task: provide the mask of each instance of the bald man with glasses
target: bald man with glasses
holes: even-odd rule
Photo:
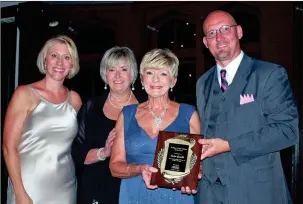
[[[199,185],[198,195],[196,197],[196,204],[282,204],[291,203],[280,159],[280,151],[297,143],[298,139],[298,117],[297,108],[294,101],[286,70],[281,66],[249,57],[240,49],[240,40],[243,35],[242,28],[229,13],[222,11],[214,11],[208,15],[204,22],[203,27],[204,34],[203,43],[209,50],[216,60],[216,65],[203,75],[197,82],[197,106],[201,122],[201,133],[206,137],[198,142],[203,145],[201,158],[202,162],[202,178]],[[187,193],[191,193],[189,189],[186,189]]]

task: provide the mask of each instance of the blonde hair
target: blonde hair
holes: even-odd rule
[[[153,49],[145,54],[141,62],[140,67],[140,75],[142,76],[145,70],[150,68],[157,69],[168,69],[170,73],[173,78],[177,78],[178,74],[178,71],[179,61],[176,55],[168,49]]]
[[[76,75],[79,71],[80,70],[79,59],[77,48],[75,44],[72,39],[67,36],[63,35],[58,35],[60,36],[54,37],[52,38],[46,41],[46,42],[40,51],[38,55],[37,61],[36,63],[39,69],[40,73],[44,74],[46,73],[45,68],[45,60],[48,50],[56,43],[62,43],[67,45],[69,51],[71,56],[72,62],[73,67],[71,68],[67,77],[68,78],[70,79]]]
[[[130,48],[126,47],[122,47],[116,46],[106,51],[101,61],[100,66],[100,73],[102,80],[106,83],[108,83],[106,77],[106,72],[111,68],[117,65],[124,58],[125,58],[129,66],[130,71],[131,75],[131,83],[133,84],[138,76],[137,63],[133,52]]]

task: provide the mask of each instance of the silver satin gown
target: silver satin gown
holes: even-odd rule
[[[51,103],[45,99],[35,90],[31,88],[41,98],[40,102],[25,121],[18,150],[20,160],[22,180],[24,186],[28,194],[32,199],[34,204],[76,204],[76,192],[77,186],[74,165],[71,155],[71,145],[78,129],[77,125],[76,112],[69,102],[69,95],[65,102],[58,104]],[[15,196],[13,186],[9,179],[8,183],[7,200],[7,204],[15,204]]]

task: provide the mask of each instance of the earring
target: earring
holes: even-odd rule
[[[142,90],[144,90],[145,89],[143,85],[142,86]]]
[[[134,84],[132,84],[132,88],[130,89],[135,90]]]
[[[44,70],[46,70],[46,64],[44,64]]]
[[[173,92],[173,88],[171,86],[170,91],[171,92]]]
[[[104,89],[107,90],[107,84],[105,82]]]

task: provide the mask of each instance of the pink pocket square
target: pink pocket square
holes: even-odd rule
[[[240,95],[240,105],[246,104],[254,101],[254,97],[253,94],[242,94],[244,95]]]

